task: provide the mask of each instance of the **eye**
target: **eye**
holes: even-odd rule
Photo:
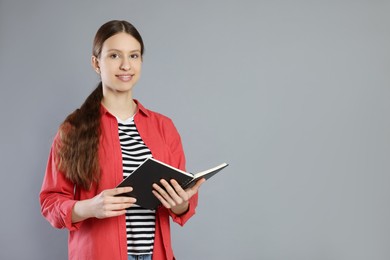
[[[114,53],[108,56],[112,59],[116,59],[120,57],[118,54]]]
[[[141,56],[138,54],[131,54],[130,57],[132,59],[137,59]]]

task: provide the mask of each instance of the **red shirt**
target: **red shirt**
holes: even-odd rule
[[[40,195],[41,211],[45,218],[56,228],[67,228],[69,232],[68,250],[69,259],[118,260],[127,260],[127,245],[125,215],[103,219],[91,218],[73,224],[71,220],[73,206],[79,200],[90,199],[105,190],[115,188],[123,179],[122,157],[118,133],[118,124],[116,118],[101,105],[101,126],[102,132],[99,147],[99,156],[101,171],[101,178],[99,184],[93,184],[90,190],[81,189],[68,180],[63,173],[59,171],[55,162],[54,143],[59,141],[58,134],[53,142]],[[143,140],[152,153],[153,157],[175,167],[185,170],[185,158],[180,137],[172,121],[168,118],[158,113],[148,110],[136,101],[138,108],[134,121]],[[190,200],[189,210],[182,215],[178,216],[161,206],[156,210],[156,228],[153,255],[153,259],[174,259],[171,243],[169,215],[178,224],[183,225],[195,213],[198,197],[196,193]]]

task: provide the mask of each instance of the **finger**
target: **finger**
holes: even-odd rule
[[[188,191],[191,191],[192,193],[196,193],[200,187],[206,180],[205,178],[202,178],[196,182],[195,185],[188,189]]]
[[[110,201],[110,202],[106,199],[103,204],[102,204],[97,208],[101,208],[100,209],[99,211],[105,216],[110,215],[110,212],[113,211],[119,211],[124,210],[134,205],[135,198],[129,198],[120,198],[110,197],[116,199],[116,201]]]
[[[119,203],[115,204],[109,204],[104,206],[104,211],[108,212],[113,211],[119,211],[124,210],[132,206],[133,205],[135,204],[133,203]]]
[[[123,196],[120,196],[116,197],[112,197],[108,200],[106,200],[113,204],[120,204],[124,203],[129,204],[129,203],[134,204],[136,202],[136,198],[132,197]]]
[[[118,187],[120,188],[115,188],[111,190],[108,191],[112,191],[111,195],[113,196],[118,195],[123,193],[127,193],[132,191],[134,189],[131,187]]]
[[[197,193],[200,187],[200,186],[207,180],[203,178],[199,180],[195,183],[195,185],[190,188],[188,188],[185,190],[187,195],[188,195],[188,199],[186,200],[188,200]]]
[[[153,190],[152,192],[162,204],[164,207],[170,209],[172,206],[160,195],[157,191]]]
[[[170,185],[174,188],[176,192],[183,191],[184,191],[180,185],[175,179],[171,179],[170,181]]]
[[[175,204],[179,204],[183,203],[183,200],[187,197],[186,193],[175,180],[173,180],[176,185],[176,187],[174,187],[171,185],[165,180],[160,180],[161,183],[164,187],[166,191],[169,195],[175,202]],[[178,191],[178,190],[183,192],[181,194],[185,197],[181,197],[181,196]]]
[[[170,180],[171,185],[174,189],[179,197],[181,198],[181,202],[179,203],[180,205],[183,201],[187,201],[188,199],[188,195],[187,193],[180,185],[176,180],[172,179],[173,180]]]
[[[157,184],[153,184],[153,188],[159,193],[164,200],[168,202],[171,206],[175,206],[176,204],[175,202],[167,192],[162,188],[158,185]],[[162,184],[166,190],[168,188],[172,189],[168,183],[166,182]]]
[[[101,197],[103,201],[104,204],[108,204],[125,203],[135,203],[136,201],[136,199],[132,197],[126,196],[124,195],[123,190],[116,191],[112,190],[107,190],[102,192]],[[123,196],[120,195],[123,194]],[[115,195],[116,193],[116,197]]]
[[[121,187],[119,188],[109,189],[105,190],[101,193],[103,197],[104,196],[114,196],[125,193],[131,192],[134,189],[131,187]]]

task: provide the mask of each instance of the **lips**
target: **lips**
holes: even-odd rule
[[[119,75],[116,75],[116,77],[120,80],[124,82],[126,82],[130,81],[133,77],[135,75],[127,74],[123,74]]]

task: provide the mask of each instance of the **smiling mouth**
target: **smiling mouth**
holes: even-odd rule
[[[135,75],[117,75],[117,79],[118,78],[123,81],[130,81],[133,77]]]

